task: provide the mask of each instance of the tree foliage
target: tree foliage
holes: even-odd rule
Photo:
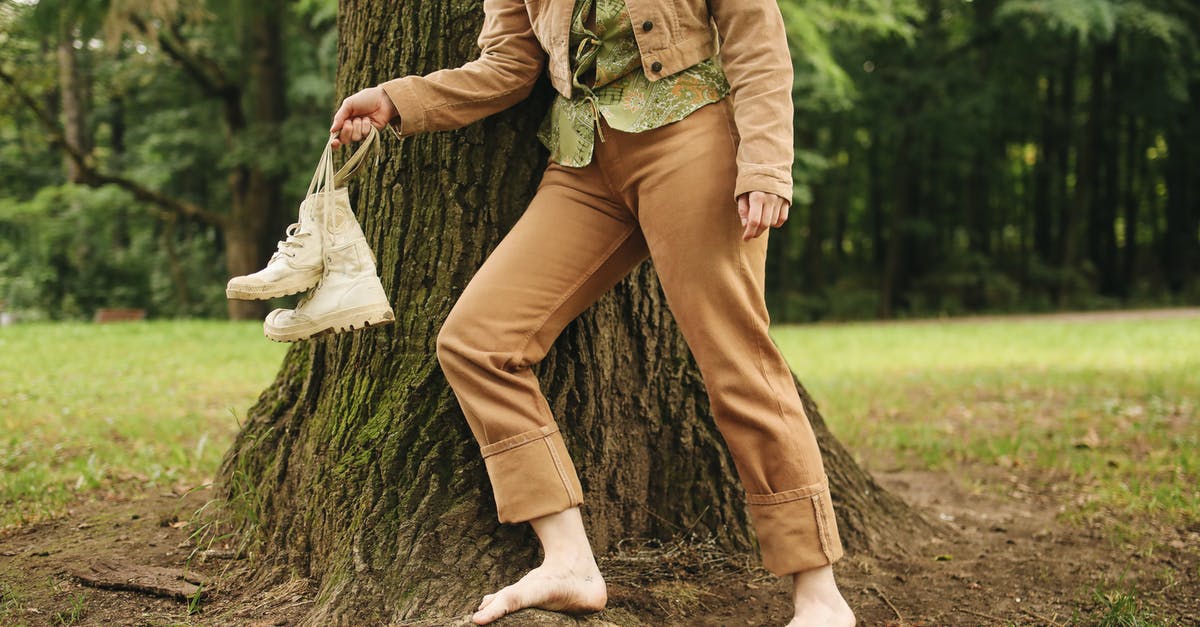
[[[0,121],[0,169],[21,174],[0,180],[0,233],[19,233],[1,244],[11,252],[0,285],[0,299],[26,316],[85,317],[100,306],[140,306],[158,315],[219,315],[227,306],[220,289],[231,270],[226,259],[235,239],[245,240],[254,264],[264,263],[285,223],[292,221],[312,164],[294,157],[319,151],[333,100],[333,76],[336,62],[335,1],[317,0],[287,4],[278,14],[262,15],[265,5],[224,1],[180,2],[167,0],[0,2]],[[46,244],[63,232],[89,224],[77,237],[97,234],[101,216],[115,217],[123,232],[115,243],[146,242],[141,247],[116,250],[100,244],[55,252],[75,258],[74,264],[46,267]],[[278,29],[283,57],[260,62],[248,60],[264,24]],[[112,262],[106,256],[137,253],[139,272],[101,272]],[[265,62],[282,77],[274,94],[261,73]],[[84,102],[79,115],[69,114],[68,94]],[[91,297],[73,293],[75,285],[89,285]],[[65,59],[77,65],[76,73],[63,73]],[[93,191],[69,188],[71,182],[91,186]],[[193,279],[180,286],[173,282],[186,275]]]
[[[795,67],[796,143],[794,210],[786,228],[773,231],[768,300],[777,320],[1200,303],[1200,179],[1190,174],[1200,140],[1200,6],[1186,0],[781,0]],[[68,285],[108,285],[116,305],[119,279],[137,281],[142,295],[177,251],[195,249],[204,268],[173,301],[142,302],[156,314],[219,315],[221,283],[235,268],[265,262],[304,189],[311,155],[317,151],[334,102],[333,79],[337,57],[334,0],[246,3],[229,0],[42,0],[35,2],[0,1],[0,80],[0,136],[0,168],[15,174],[0,181],[8,223],[0,232],[24,234],[3,244],[13,260],[0,281],[0,296],[11,307],[52,315],[83,315],[106,299],[75,299],[84,309],[60,306]],[[113,202],[142,217],[121,222],[133,231],[120,241],[147,241],[145,274],[82,277],[69,267],[47,270],[33,242],[53,242],[71,211],[46,199],[77,203]],[[277,98],[264,86],[259,41],[270,24],[278,24],[284,53],[275,68]],[[71,181],[96,187],[132,182],[146,189],[94,195],[81,190],[44,192]],[[63,148],[76,143],[96,172],[83,171]],[[16,284],[46,286],[37,300]],[[261,111],[264,98],[282,103],[274,113]],[[74,267],[105,267],[93,258]]]
[[[1192,303],[1200,299],[1200,196],[1195,179],[1181,174],[1197,157],[1200,10],[1185,0],[939,0],[836,2],[785,0],[783,6],[796,59],[797,193],[791,228],[777,234],[770,295],[777,317],[788,319],[922,315],[965,312]]]

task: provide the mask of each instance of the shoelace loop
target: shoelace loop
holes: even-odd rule
[[[281,255],[295,258],[295,253],[288,252],[288,249],[295,248],[302,248],[305,244],[299,239],[312,235],[307,231],[300,231],[300,222],[289,224],[286,230],[287,238],[278,242],[276,253],[272,255],[271,261],[275,260]]]

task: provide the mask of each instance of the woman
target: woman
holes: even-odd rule
[[[606,590],[582,525],[580,482],[531,366],[541,360],[563,328],[644,259],[651,257],[673,314],[701,370],[715,418],[735,461],[767,569],[778,575],[792,574],[795,612],[791,625],[854,625],[855,617],[837,589],[830,565],[843,555],[819,450],[787,365],[767,333],[769,321],[762,293],[768,230],[786,222],[792,190],[792,70],[781,14],[774,0],[485,0],[479,58],[457,68],[395,79],[349,96],[332,119],[333,147],[363,138],[371,126],[388,126],[400,137],[463,126],[523,100],[545,67],[558,94],[537,135],[551,152],[543,178],[529,207],[468,284],[438,334],[437,356],[480,446],[502,523],[530,522],[543,546],[545,561],[519,581],[483,598],[472,620],[483,625],[526,606],[569,612],[599,611],[606,605]]]

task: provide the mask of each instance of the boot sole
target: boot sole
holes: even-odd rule
[[[395,318],[392,308],[381,309],[375,306],[368,306],[342,312],[302,327],[287,329],[277,329],[264,324],[264,335],[270,340],[283,343],[301,341],[329,334],[359,330],[374,326],[381,326],[394,322]]]
[[[287,284],[274,284],[257,287],[249,286],[240,288],[236,287],[227,287],[226,292],[227,299],[242,300],[264,300],[293,295],[310,289],[317,285],[322,275],[318,274],[309,280]]]

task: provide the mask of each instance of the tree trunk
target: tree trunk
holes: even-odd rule
[[[1176,296],[1185,290],[1189,280],[1194,281],[1195,270],[1200,264],[1200,185],[1195,173],[1195,165],[1200,159],[1200,150],[1196,147],[1200,138],[1200,116],[1192,106],[1178,111],[1167,132],[1168,157],[1164,175],[1167,192],[1165,207],[1165,231],[1162,235],[1161,255],[1167,288]],[[1189,83],[1190,101],[1194,102],[1200,95],[1200,80]]]
[[[85,94],[85,77],[80,72],[75,46],[74,24],[70,22],[63,22],[56,51],[60,100],[64,137],[69,144],[76,147],[86,155],[91,151],[90,135],[87,130]],[[67,181],[74,183],[84,183],[84,176],[78,165],[69,155],[64,155],[64,165]]]
[[[1124,166],[1122,173],[1122,194],[1123,224],[1120,281],[1121,297],[1127,300],[1133,293],[1138,263],[1138,240],[1139,236],[1138,219],[1139,215],[1138,198],[1136,185],[1141,183],[1137,176],[1139,170],[1146,159],[1140,156],[1144,151],[1139,130],[1139,119],[1135,114],[1130,113],[1123,116],[1126,135]]]
[[[1075,137],[1074,119],[1075,115],[1079,48],[1079,39],[1071,35],[1066,42],[1066,59],[1062,68],[1061,90],[1058,98],[1057,129],[1058,148],[1056,155],[1054,202],[1057,206],[1057,235],[1055,264],[1057,272],[1053,293],[1055,303],[1059,308],[1065,307],[1068,289],[1067,275],[1071,270],[1064,262],[1067,256],[1066,246],[1072,227],[1072,213],[1075,202],[1071,194],[1070,175],[1071,148]]]
[[[379,262],[382,280],[398,315],[395,325],[301,343],[290,349],[275,383],[261,396],[222,465],[221,482],[229,503],[244,514],[244,537],[254,540],[257,576],[250,587],[263,589],[294,575],[309,578],[320,591],[305,624],[447,623],[473,608],[482,594],[512,581],[536,562],[538,545],[528,525],[500,525],[478,448],[435,359],[435,335],[457,296],[533,195],[547,158],[533,135],[551,96],[544,79],[529,101],[459,131],[426,134],[386,145],[381,166],[356,180],[351,198]],[[699,372],[669,312],[650,263],[640,267],[568,327],[536,371],[562,429],[585,490],[584,514],[594,548],[601,555],[623,538],[667,538],[683,531],[712,536],[729,551],[749,551],[752,536],[732,461],[713,422]],[[422,1],[393,5],[354,0],[340,4],[338,89],[342,94],[402,74],[425,74],[473,59],[482,16],[478,0]],[[822,447],[847,551],[900,551],[903,543],[935,531],[933,526],[873,482],[830,434],[812,401],[804,395]]]
[[[906,246],[909,240],[907,226],[910,218],[913,190],[913,170],[915,166],[910,159],[914,144],[912,128],[906,123],[899,136],[895,165],[895,200],[887,221],[886,252],[879,305],[877,313],[879,317],[885,319],[893,317],[906,286],[908,268],[905,262],[908,257]]]
[[[272,0],[247,6],[241,34],[249,61],[242,89],[223,94],[228,137],[231,144],[242,134],[251,131],[259,138],[276,138],[286,115],[286,100],[281,16],[285,13],[281,0]],[[284,212],[281,190],[282,171],[265,169],[262,163],[251,162],[237,165],[230,171],[231,216],[225,230],[227,273],[233,277],[256,272],[266,264],[283,229],[279,215],[294,215],[294,208]],[[268,312],[265,301],[231,300],[227,304],[229,317],[236,320],[260,319]],[[270,144],[255,147],[265,151]]]
[[[1032,211],[1034,215],[1034,246],[1039,261],[1045,265],[1049,265],[1054,261],[1053,248],[1053,230],[1051,202],[1052,181],[1057,178],[1055,170],[1058,151],[1063,149],[1059,140],[1060,134],[1058,130],[1056,88],[1058,79],[1052,72],[1047,74],[1044,100],[1040,110],[1040,143],[1034,171],[1034,186]]]
[[[1069,201],[1064,195],[1062,203],[1062,216],[1060,221],[1059,266],[1060,271],[1057,295],[1057,305],[1061,308],[1067,307],[1073,291],[1071,280],[1078,270],[1077,265],[1081,235],[1082,219],[1092,201],[1093,171],[1093,151],[1095,144],[1097,117],[1094,111],[1089,109],[1086,115],[1079,145],[1076,152],[1076,171],[1072,197]],[[1074,106],[1074,76],[1077,47],[1073,41],[1066,71],[1068,78],[1064,80],[1065,95],[1062,103],[1065,119],[1070,120],[1070,114]],[[1094,81],[1090,88],[1096,90]]]
[[[870,219],[871,259],[874,268],[882,276],[886,262],[887,246],[885,238],[886,220],[884,213],[884,185],[883,148],[882,144],[885,138],[881,124],[876,123],[870,132],[870,138],[865,157],[867,164],[867,202]],[[882,280],[880,286],[881,302],[883,298]]]
[[[249,61],[245,93],[249,122],[258,138],[281,138],[283,124],[288,115],[286,93],[286,73],[283,43],[283,23],[288,11],[282,0],[264,0],[247,5],[248,19],[245,34]],[[288,225],[296,219],[297,206],[285,206],[282,187],[285,172],[279,167],[263,167],[263,163],[254,163],[247,173],[246,199],[247,212],[259,217],[261,226],[257,234],[260,264],[266,262]],[[260,147],[265,160],[268,155],[280,160],[274,152],[280,143],[268,140]]]
[[[1117,105],[1113,100],[1119,91],[1114,89],[1113,76],[1119,58],[1116,39],[1098,44],[1094,52],[1091,103],[1091,151],[1092,191],[1087,217],[1087,249],[1088,257],[1097,274],[1096,286],[1101,295],[1114,296],[1120,293],[1115,228],[1117,214],[1119,189],[1117,184],[1119,180],[1118,164],[1119,144]]]

